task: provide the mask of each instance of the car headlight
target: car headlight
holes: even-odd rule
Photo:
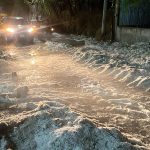
[[[31,28],[29,29],[28,30],[29,34],[30,33],[34,31],[34,30],[35,29]]]
[[[16,31],[12,28],[7,28],[6,31],[13,33]]]
[[[51,28],[51,31],[54,31],[54,28]]]

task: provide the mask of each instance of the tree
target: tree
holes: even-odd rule
[[[29,13],[29,7],[25,2],[25,0],[14,0],[14,5],[12,9],[12,15],[17,16],[21,16],[28,17]]]
[[[100,25],[101,27],[101,22],[103,7],[103,2],[104,0],[27,0],[29,5],[33,5],[33,4],[37,5],[38,3],[38,12],[42,13],[41,14],[52,22],[55,23],[64,23],[58,27],[62,28],[61,27],[67,31],[74,33],[90,35],[91,36],[97,36],[98,38],[96,39],[100,39],[97,35],[102,35],[98,32],[101,32]],[[106,3],[104,3],[105,8],[103,20],[102,31],[104,31],[105,33],[106,27],[106,14],[107,8],[109,8],[111,4],[111,0],[105,0]]]
[[[106,32],[106,20],[107,10],[107,6],[108,0],[104,0],[103,7],[103,13],[102,22],[101,33],[102,37]]]
[[[4,12],[11,13],[12,9],[12,8],[14,5],[14,0],[10,1],[11,0],[0,0],[0,5],[2,8]]]
[[[125,7],[127,7],[131,5],[135,5],[139,4],[142,0],[124,0],[125,4]]]
[[[29,11],[29,8],[27,4],[26,4],[24,0],[0,0],[0,6],[3,8],[4,12],[5,12],[9,15],[20,15],[18,16],[22,15],[26,15]]]

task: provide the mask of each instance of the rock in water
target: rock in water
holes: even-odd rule
[[[27,96],[28,94],[28,92],[29,90],[27,86],[22,86],[24,87],[20,87],[15,90],[15,96],[18,98],[22,98]]]
[[[12,72],[12,80],[16,82],[18,81],[18,76],[16,72]]]
[[[79,40],[67,39],[67,42],[66,43],[72,46],[78,47],[83,46],[85,45],[85,41],[83,40]]]
[[[6,97],[3,97],[3,95],[0,95],[0,109],[5,109],[10,107],[13,103],[10,99],[9,101],[9,99],[6,95]]]

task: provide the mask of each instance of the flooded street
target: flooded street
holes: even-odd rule
[[[97,126],[110,127],[114,127],[118,129],[123,133],[127,134],[129,137],[133,137],[140,140],[145,144],[149,144],[150,134],[150,104],[149,93],[127,86],[123,83],[119,82],[112,77],[106,73],[100,73],[100,71],[91,67],[90,67],[74,58],[72,54],[68,53],[64,50],[55,49],[55,51],[51,51],[47,45],[40,43],[32,46],[20,47],[10,46],[6,48],[7,53],[11,55],[15,59],[7,62],[1,62],[0,89],[0,93],[12,93],[16,88],[20,87],[27,86],[29,90],[27,97],[23,98],[19,98],[15,101],[19,104],[27,102],[32,102],[53,101],[59,102],[68,106],[74,111],[92,120]],[[9,115],[9,118],[15,114],[8,112],[10,111],[6,109],[1,111],[0,118],[1,121],[6,119]],[[16,81],[12,80],[12,72],[16,72],[17,76]]]
[[[0,150],[150,150],[150,0],[47,0],[0,0]]]

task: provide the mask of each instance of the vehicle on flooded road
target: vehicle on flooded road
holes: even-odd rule
[[[32,44],[34,42],[35,28],[22,17],[4,17],[1,19],[0,30],[0,39],[1,43],[8,44],[12,42],[16,43],[27,44]]]

